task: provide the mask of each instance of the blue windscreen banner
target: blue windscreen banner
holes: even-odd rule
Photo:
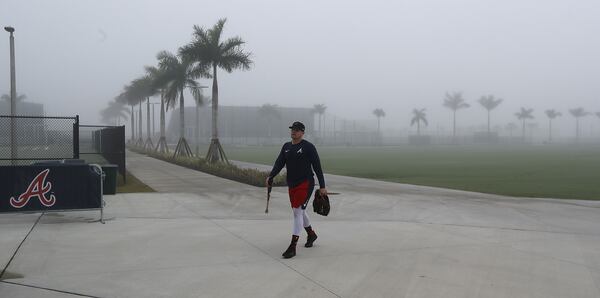
[[[0,166],[0,212],[25,212],[82,209],[98,209],[102,207],[101,184],[101,174],[96,172],[92,166],[84,164],[58,164],[56,165],[8,166]]]

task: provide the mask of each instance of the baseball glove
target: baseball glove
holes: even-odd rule
[[[313,210],[314,212],[323,216],[327,216],[329,214],[330,210],[330,203],[329,199],[327,195],[323,196],[322,197],[320,193],[317,189],[317,191],[315,191],[315,195],[313,201]]]

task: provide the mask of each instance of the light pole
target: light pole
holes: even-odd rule
[[[15,159],[17,158],[16,143],[15,132],[15,128],[14,117],[16,113],[16,87],[15,64],[14,36],[13,34],[15,30],[13,27],[4,27],[5,30],[10,33],[10,64],[11,86],[11,120],[10,124],[11,134],[11,155],[12,165],[15,165],[16,163]]]

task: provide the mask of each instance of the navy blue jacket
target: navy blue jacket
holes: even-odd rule
[[[325,188],[325,183],[319,157],[315,145],[303,139],[300,143],[294,145],[290,141],[284,144],[269,176],[274,178],[286,165],[287,175],[286,181],[289,187],[294,187],[306,180],[314,181],[313,169],[316,174],[319,182],[320,188]]]

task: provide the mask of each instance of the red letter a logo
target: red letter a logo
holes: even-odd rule
[[[50,199],[45,196],[51,189],[52,184],[49,182],[46,183],[46,178],[49,173],[50,169],[46,169],[38,174],[32,181],[28,187],[25,193],[21,194],[17,199],[11,196],[10,203],[14,208],[21,208],[25,206],[29,201],[33,197],[37,197],[42,205],[49,207],[55,205],[56,199],[54,195],[50,195]]]

